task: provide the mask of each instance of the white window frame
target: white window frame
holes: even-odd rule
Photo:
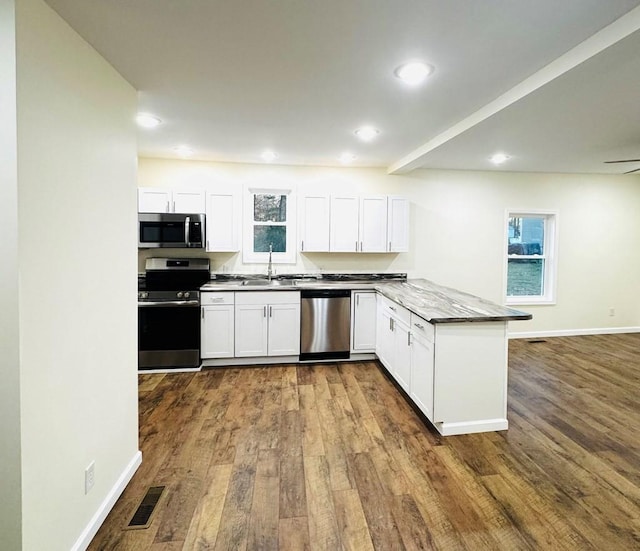
[[[296,263],[296,236],[295,232],[296,224],[296,196],[292,188],[247,187],[244,194],[243,239],[243,263],[254,263],[267,264],[269,260],[269,252],[257,252],[253,251],[254,201],[254,195],[287,195],[287,205],[286,222],[281,225],[286,225],[286,252],[272,252],[272,264]]]
[[[506,209],[505,213],[503,237],[504,249],[504,264],[503,293],[506,305],[551,305],[556,304],[557,269],[558,233],[558,212],[551,210],[519,209]],[[512,217],[527,217],[544,218],[544,242],[543,247],[544,255],[508,255],[509,219]],[[544,259],[543,284],[543,295],[537,295],[507,296],[508,284],[508,260],[513,258],[524,259]]]

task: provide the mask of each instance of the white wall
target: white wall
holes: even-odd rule
[[[21,457],[20,434],[20,381],[19,358],[18,259],[17,180],[16,105],[15,18],[14,3],[2,1],[0,7],[0,257],[0,372],[2,376],[0,387],[0,505],[0,546],[9,550],[21,549]]]
[[[136,228],[136,91],[41,0],[17,0],[19,268],[20,274],[20,342],[23,504],[23,550],[70,550],[137,452],[137,391]],[[91,461],[95,461],[95,486],[87,496],[84,492],[84,471]]]
[[[376,169],[300,167],[231,164],[151,159],[139,159],[139,186],[198,188],[252,185],[296,185],[299,195],[310,189],[344,193],[383,193],[404,195],[412,201],[411,252],[404,254],[299,254],[297,265],[277,266],[278,271],[406,271],[410,277],[423,277],[504,304],[505,274],[504,251],[506,209],[545,209],[559,213],[559,259],[557,305],[521,308],[534,314],[533,321],[512,323],[511,331],[522,332],[595,329],[640,326],[640,298],[636,283],[640,276],[640,259],[633,242],[640,233],[640,217],[636,216],[640,202],[640,176],[575,175],[487,172],[419,170],[405,176],[392,176]],[[264,265],[244,265],[240,254],[210,254],[214,271],[243,272],[264,271]],[[157,251],[139,252],[139,271],[143,269],[146,256],[158,255]],[[617,311],[614,317],[608,316],[611,306]]]

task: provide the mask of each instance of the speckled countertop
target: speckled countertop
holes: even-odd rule
[[[462,291],[440,285],[426,279],[416,279],[406,280],[406,274],[339,274],[319,276],[306,276],[301,274],[284,278],[280,277],[267,285],[265,278],[244,276],[226,277],[217,280],[213,280],[201,287],[201,291],[275,291],[341,288],[355,290],[375,290],[431,323],[489,322],[494,321],[529,320],[533,316],[526,312],[508,308]]]
[[[496,321],[525,320],[532,319],[532,315],[525,312],[505,307],[473,295],[454,289],[440,285],[425,279],[413,279],[405,282],[393,282],[375,285],[375,289],[383,295],[396,302],[427,321],[434,323],[485,322]]]

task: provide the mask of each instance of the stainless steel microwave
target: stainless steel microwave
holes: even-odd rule
[[[205,214],[152,213],[139,213],[138,232],[139,241],[138,248],[205,248]]]

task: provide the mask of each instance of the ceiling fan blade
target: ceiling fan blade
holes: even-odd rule
[[[603,162],[607,164],[616,163],[637,162],[640,162],[640,159],[628,159],[626,160],[607,161],[605,161]]]
[[[630,171],[624,172],[624,174],[629,174],[634,173],[640,171],[640,168],[635,169]]]

